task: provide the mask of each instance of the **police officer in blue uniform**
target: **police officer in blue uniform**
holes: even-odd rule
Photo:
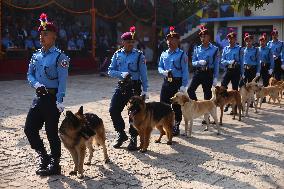
[[[219,64],[218,51],[218,47],[217,47],[210,43],[210,37],[208,29],[203,26],[202,26],[199,33],[199,36],[201,40],[202,44],[198,46],[194,49],[192,60],[192,65],[194,68],[194,74],[189,87],[188,90],[189,97],[194,100],[197,100],[196,94],[196,90],[201,83],[202,86],[205,100],[210,100],[212,96],[212,90],[211,92],[212,85],[215,86],[217,85],[217,80],[219,73]],[[203,119],[203,123],[205,123],[204,121]]]
[[[263,34],[259,39],[260,46],[259,48],[259,52],[260,60],[261,70],[260,74],[263,82],[263,86],[265,87],[268,86],[269,82],[269,80],[273,72],[274,66],[274,61],[272,52],[270,48],[266,46],[266,34]],[[266,102],[266,98],[264,98],[263,101],[264,104]]]
[[[276,28],[275,27],[271,33],[272,39],[272,40],[268,42],[267,46],[272,49],[271,50],[273,55],[274,61],[274,75],[277,80],[281,80],[281,78],[284,73],[284,61],[282,60],[281,59],[281,53],[284,54],[284,42],[279,40],[278,39],[278,32]]]
[[[180,90],[186,93],[186,88],[188,84],[189,78],[188,64],[188,60],[187,56],[185,52],[178,48],[180,41],[180,35],[174,31],[174,27],[170,27],[170,33],[166,36],[167,42],[169,49],[163,52],[160,57],[158,68],[159,73],[164,76],[164,80],[161,91],[160,96],[160,101],[166,103],[171,104],[170,99],[172,97]],[[180,105],[174,104],[173,103],[172,107],[175,113],[175,124],[173,128],[173,136],[176,136],[180,134],[179,126],[182,119],[182,114]]]
[[[244,75],[242,76],[244,79],[244,83],[251,82],[255,77],[259,77],[260,75],[260,68],[261,70],[260,62],[259,49],[255,47],[253,47],[253,36],[248,33],[246,33],[244,39],[246,46],[244,49],[244,56],[243,60],[244,64]]]
[[[147,91],[148,87],[147,72],[147,68],[143,52],[133,48],[135,40],[135,28],[134,26],[130,28],[130,32],[124,33],[121,37],[124,47],[115,52],[112,58],[111,63],[108,70],[108,74],[112,77],[117,78],[121,80],[125,78],[130,75],[133,85],[124,91],[119,87],[116,88],[113,97],[112,97],[109,111],[114,127],[118,134],[118,138],[116,142],[113,146],[115,148],[119,148],[128,138],[124,130],[125,128],[125,123],[121,115],[121,113],[129,100],[133,95],[146,95],[146,98],[149,98]],[[130,127],[129,132],[131,136],[130,142],[127,148],[129,151],[137,150],[137,131],[131,124]],[[141,94],[141,83],[143,90]]]
[[[227,34],[227,38],[229,41],[229,46],[226,46],[223,50],[222,54],[221,63],[225,68],[225,72],[222,80],[221,85],[227,88],[230,81],[232,84],[232,89],[234,90],[238,90],[239,81],[241,76],[241,75],[245,74],[242,72],[244,71],[243,66],[243,54],[242,47],[236,44],[236,36],[237,36],[235,32],[231,31],[231,32]],[[229,110],[228,109],[229,105],[227,105],[224,110],[225,112]]]
[[[65,96],[66,86],[66,82],[68,74],[69,58],[62,52],[54,46],[55,44],[57,30],[54,24],[47,21],[47,15],[43,13],[40,17],[41,24],[38,30],[40,34],[40,40],[42,48],[35,52],[32,57],[28,69],[27,78],[30,85],[35,88],[36,94],[31,107],[27,116],[24,131],[32,148],[37,152],[40,158],[39,168],[36,170],[36,174],[44,176],[52,175],[61,173],[61,168],[59,164],[61,153],[61,143],[58,134],[58,125],[60,114],[64,109],[63,102],[63,97]],[[44,122],[47,136],[50,145],[51,153],[49,156],[39,135],[39,130],[42,129]]]

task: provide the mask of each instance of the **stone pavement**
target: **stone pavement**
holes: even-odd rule
[[[201,119],[195,119],[192,138],[176,137],[172,146],[166,145],[166,139],[162,140],[162,144],[154,144],[154,138],[158,136],[157,129],[153,132],[150,145],[147,153],[143,154],[139,152],[129,152],[125,150],[126,144],[123,149],[114,149],[111,145],[116,136],[108,112],[110,102],[117,80],[99,76],[95,74],[72,76],[69,79],[67,96],[64,103],[70,110],[75,111],[83,104],[86,112],[92,112],[98,114],[104,121],[106,127],[108,152],[112,162],[108,164],[103,163],[102,149],[97,148],[91,166],[84,166],[86,177],[81,180],[67,174],[74,168],[71,156],[62,145],[62,162],[63,176],[41,177],[35,175],[35,168],[36,154],[31,149],[25,136],[23,130],[26,115],[33,96],[33,91],[25,80],[11,81],[0,81],[1,90],[0,107],[0,188],[52,188],[56,189],[63,188],[104,188],[108,189],[113,188],[213,188],[261,188],[265,189],[272,188],[284,188],[284,109],[271,104],[264,104],[263,109],[257,114],[250,110],[250,116],[245,118],[240,122],[232,119],[230,115],[225,115],[221,135],[217,137],[215,128],[211,127],[207,133],[202,130],[206,127],[201,125]],[[149,71],[150,101],[158,101],[162,78],[158,76],[156,71]],[[44,141],[48,148],[48,143],[43,131]],[[198,96],[201,97],[201,88],[198,88]],[[123,116],[127,121],[127,114],[124,110]],[[180,125],[183,132],[184,125]]]

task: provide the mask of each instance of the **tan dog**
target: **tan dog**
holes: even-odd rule
[[[284,85],[284,84],[279,85],[264,87],[259,87],[261,88],[257,91],[256,92],[257,104],[256,102],[257,106],[260,98],[260,105],[259,107],[261,108],[263,98],[267,97],[265,96],[270,96],[268,103],[270,103],[271,98],[272,100],[273,98],[274,104],[276,100],[278,100],[278,103],[281,108],[281,98],[279,96],[279,92],[283,91],[282,90],[282,85]]]
[[[259,78],[257,77],[250,82],[245,84],[241,80],[240,85],[240,92],[242,104],[243,112],[243,116],[244,114],[244,109],[247,102],[246,112],[246,116],[248,116],[248,112],[249,106],[252,102],[253,103],[255,110],[256,114],[257,112],[257,107],[254,96],[254,93],[260,89],[258,88],[260,88],[256,82],[256,80]]]
[[[281,100],[283,97],[284,83],[284,81],[279,81],[277,80],[273,77],[272,76],[269,80],[269,85],[272,86],[281,86],[280,94],[281,96]]]
[[[128,105],[128,113],[130,120],[135,128],[137,129],[140,139],[140,146],[139,148],[141,152],[146,152],[149,145],[150,137],[152,130],[156,127],[160,132],[160,137],[154,142],[160,143],[162,136],[166,134],[168,140],[167,144],[170,145],[172,144],[172,136],[173,138],[172,131],[173,127],[175,118],[175,114],[170,105],[160,102],[153,102],[145,103],[145,95],[141,96],[134,96],[129,100]]]
[[[81,106],[78,112],[74,114],[70,111],[66,111],[66,116],[62,122],[59,131],[60,135],[59,135],[64,145],[69,151],[73,159],[75,165],[74,170],[69,173],[71,175],[77,175],[77,171],[79,173],[78,178],[83,178],[83,168],[84,160],[86,152],[86,146],[89,150],[89,156],[88,160],[86,164],[90,164],[92,159],[94,150],[93,145],[93,141],[99,146],[100,144],[103,148],[105,164],[109,162],[109,159],[105,143],[106,138],[105,134],[105,130],[103,122],[98,116],[94,114],[88,113],[83,114],[83,106]]]
[[[222,121],[224,108],[225,105],[230,104],[232,105],[233,115],[233,119],[235,119],[235,115],[237,114],[237,107],[239,111],[239,121],[241,121],[241,113],[242,109],[241,96],[239,91],[233,90],[227,91],[227,89],[225,87],[221,86],[216,86],[215,89],[216,100],[215,101],[216,105],[220,107],[221,114],[220,117],[220,125],[222,125]]]
[[[220,133],[220,125],[218,124],[217,113],[217,108],[214,102],[215,98],[215,95],[211,100],[197,101],[193,100],[189,98],[188,94],[180,91],[181,92],[178,92],[171,98],[172,102],[181,105],[181,108],[185,123],[185,136],[187,136],[191,137],[192,132],[193,120],[194,119],[199,117],[203,115],[207,123],[205,131],[206,130],[208,130],[209,118],[209,113],[213,118],[214,120],[217,125],[217,135],[221,134]],[[188,121],[190,121],[190,126],[188,129]]]

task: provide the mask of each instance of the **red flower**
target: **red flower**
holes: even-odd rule
[[[135,32],[135,28],[136,30],[135,26],[131,26],[133,27],[130,27],[130,32]]]
[[[267,37],[265,36],[268,34],[264,33],[262,35],[263,37]]]
[[[204,30],[205,28],[205,26],[204,25],[200,25],[200,30]]]
[[[40,15],[40,20],[47,20],[47,14],[43,13]]]
[[[249,36],[249,33],[245,33],[245,37]]]
[[[170,26],[169,30],[170,28],[170,31],[174,31],[175,30],[174,26]]]

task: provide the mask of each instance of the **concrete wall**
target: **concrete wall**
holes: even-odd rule
[[[284,1],[282,0],[273,0],[273,3],[266,4],[262,7],[258,9],[254,10],[256,9],[254,7],[250,8],[252,12],[251,16],[283,16],[284,14]]]

